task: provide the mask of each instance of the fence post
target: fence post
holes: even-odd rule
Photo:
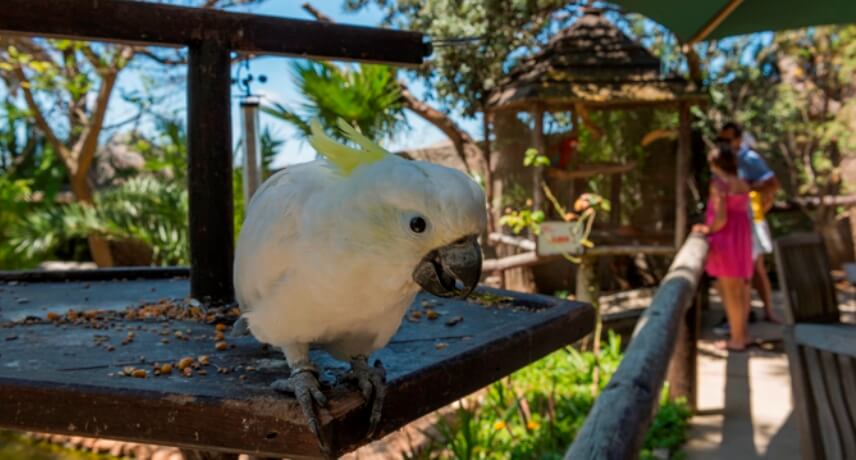
[[[669,384],[669,399],[685,398],[691,410],[695,411],[697,402],[697,361],[698,341],[700,334],[701,305],[704,297],[700,289],[686,312],[682,322],[679,327],[675,348],[671,357],[667,377]]]

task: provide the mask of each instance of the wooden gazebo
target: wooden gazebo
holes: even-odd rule
[[[570,112],[573,122],[573,136],[582,124],[596,130],[589,120],[589,112],[597,110],[624,110],[648,107],[674,107],[679,113],[678,142],[675,181],[675,204],[674,245],[599,245],[588,252],[588,256],[635,254],[671,254],[685,241],[687,225],[687,180],[690,157],[690,105],[701,102],[704,96],[694,84],[680,77],[662,73],[660,60],[639,44],[630,39],[598,9],[586,8],[582,16],[569,27],[555,35],[540,52],[519,63],[489,96],[489,113],[508,111],[529,113],[534,121],[531,144],[542,154],[547,154],[543,117],[549,112]],[[534,207],[543,207],[543,193],[541,185],[547,179],[554,182],[575,181],[598,175],[611,175],[610,199],[613,203],[611,222],[617,222],[620,194],[621,175],[635,167],[632,163],[585,163],[573,162],[566,167],[537,168],[533,180]],[[582,190],[572,188],[570,201]]]

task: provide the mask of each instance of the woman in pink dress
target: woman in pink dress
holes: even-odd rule
[[[706,234],[709,242],[709,251],[705,269],[710,276],[717,278],[717,288],[723,301],[730,328],[731,335],[724,347],[733,351],[744,351],[748,342],[747,330],[748,292],[748,284],[753,274],[751,223],[749,219],[749,186],[736,175],[738,170],[736,154],[727,143],[718,143],[716,148],[711,151],[708,158],[713,177],[710,188],[705,224],[694,226],[694,232]]]

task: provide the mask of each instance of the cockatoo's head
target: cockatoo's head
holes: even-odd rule
[[[341,196],[336,198],[337,218],[348,225],[343,235],[356,250],[376,254],[390,267],[398,271],[404,268],[410,271],[410,279],[432,294],[445,297],[466,297],[477,285],[481,277],[482,255],[477,239],[486,227],[485,197],[481,187],[463,172],[432,163],[408,160],[389,153],[341,120],[338,125],[347,137],[362,149],[356,149],[337,143],[324,134],[317,122],[313,122],[310,143],[323,155],[342,178]]]

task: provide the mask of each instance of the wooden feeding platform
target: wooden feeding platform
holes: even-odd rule
[[[108,271],[17,273],[0,277],[0,427],[107,438],[177,446],[198,450],[251,453],[258,456],[316,457],[320,454],[316,439],[308,429],[298,403],[292,396],[270,390],[268,384],[289,374],[281,352],[265,347],[249,336],[234,338],[228,334],[235,312],[225,308],[206,310],[201,305],[185,303],[190,290],[186,270],[118,270]],[[481,289],[468,301],[439,299],[419,294],[390,344],[372,357],[382,360],[387,370],[389,387],[377,438],[431,411],[440,408],[591,332],[594,314],[589,306],[548,297]],[[356,388],[335,382],[348,367],[317,350],[312,357],[323,369],[322,381],[331,400],[328,408],[320,412],[324,431],[335,454],[341,454],[367,442],[368,409]],[[171,373],[155,375],[166,363],[172,365]],[[188,372],[178,368],[189,361]]]

